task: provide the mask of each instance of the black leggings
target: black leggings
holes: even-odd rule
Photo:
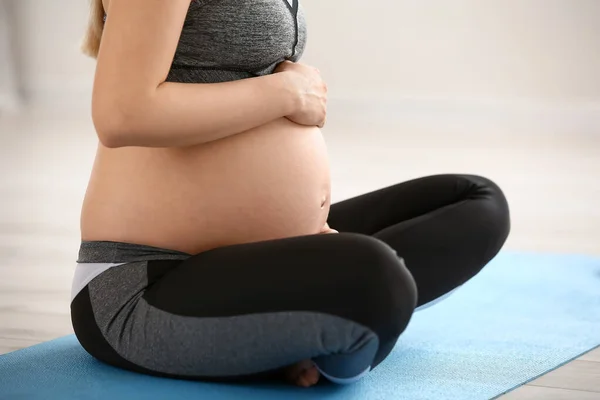
[[[126,263],[102,272],[77,294],[72,304],[73,327],[84,348],[98,359],[120,367],[156,375],[193,379],[236,379],[272,371],[304,359],[313,359],[323,374],[333,381],[353,380],[379,364],[388,355],[407,326],[416,306],[424,305],[450,292],[477,274],[501,250],[510,230],[508,205],[502,192],[494,183],[482,177],[462,175],[439,175],[409,181],[332,205],[328,223],[341,234],[314,235],[224,247],[193,256],[145,246],[103,242],[82,243],[79,268],[86,268],[87,263]]]

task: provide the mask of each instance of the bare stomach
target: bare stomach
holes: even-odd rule
[[[193,254],[210,249],[228,245],[319,233],[327,219],[330,203],[330,175],[326,145],[319,128],[298,125],[286,119],[281,119],[256,129],[218,141],[184,149],[160,149],[138,148],[106,149],[100,145],[83,206],[81,224],[82,240],[100,240],[136,243],[182,251]]]

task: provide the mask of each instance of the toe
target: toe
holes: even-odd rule
[[[314,366],[307,371],[307,376],[310,382],[314,384],[318,382],[319,378],[319,374],[320,376],[318,369]]]
[[[319,380],[319,372],[315,366],[312,366],[305,371],[303,372],[302,377],[304,382],[309,386],[315,385]]]

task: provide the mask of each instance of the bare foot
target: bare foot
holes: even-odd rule
[[[315,385],[319,380],[320,374],[313,362],[310,360],[305,360],[284,368],[284,376],[287,381],[298,386],[303,387],[309,387]]]

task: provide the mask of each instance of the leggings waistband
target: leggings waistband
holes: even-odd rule
[[[121,265],[136,262],[144,262],[156,260],[185,260],[192,256],[186,253],[144,245],[119,242],[99,241],[82,241],[80,248],[75,271],[72,282],[71,293],[71,302],[75,298],[80,291],[85,287],[95,278],[110,268],[117,267]]]
[[[79,252],[77,263],[123,263],[143,261],[162,260],[185,260],[192,255],[183,252],[144,245],[128,243],[107,241],[82,241]]]

